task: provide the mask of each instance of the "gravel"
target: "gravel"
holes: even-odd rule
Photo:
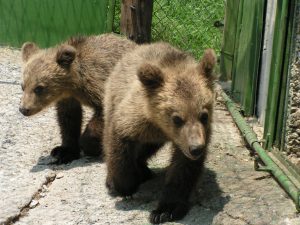
[[[149,211],[155,207],[163,184],[164,172],[169,159],[168,145],[151,161],[150,165],[157,175],[154,179],[142,185],[132,199],[112,198],[106,193],[105,182],[106,172],[105,163],[97,159],[84,157],[69,164],[60,166],[51,165],[52,160],[49,154],[52,148],[60,143],[59,132],[55,119],[55,113],[52,107],[31,118],[25,118],[18,111],[19,100],[21,95],[20,80],[21,64],[19,51],[7,48],[0,48],[0,120],[2,132],[0,132],[1,147],[0,152],[0,224],[38,225],[43,224],[49,225],[53,224],[148,224]],[[293,203],[268,173],[253,171],[253,162],[243,140],[230,115],[223,105],[219,96],[214,116],[213,135],[205,171],[196,193],[192,198],[193,206],[188,214],[183,220],[168,224],[235,225],[241,224],[282,225],[300,224],[300,219]]]

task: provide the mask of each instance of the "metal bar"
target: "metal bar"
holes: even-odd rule
[[[299,191],[297,188],[284,172],[277,165],[270,157],[264,149],[260,145],[256,135],[247,123],[240,113],[235,103],[222,91],[222,96],[225,101],[225,103],[235,122],[249,145],[258,155],[265,165],[265,168],[273,175],[283,188],[291,197],[295,203],[298,211],[300,209],[299,202]]]
[[[115,8],[115,0],[109,0],[109,5],[107,17],[106,31],[108,32],[112,32],[114,20]]]

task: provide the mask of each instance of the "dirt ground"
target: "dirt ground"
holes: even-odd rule
[[[53,108],[48,109],[36,116],[28,118],[22,116],[18,111],[18,107],[21,94],[21,64],[19,51],[6,48],[1,48],[0,53],[0,122],[1,126],[0,139],[0,224],[38,225],[65,224],[69,225],[78,224],[82,225],[93,224],[148,224],[149,211],[155,208],[160,191],[163,184],[164,168],[169,162],[168,145],[149,163],[157,175],[154,179],[143,184],[132,199],[112,198],[107,194],[104,183],[106,174],[105,163],[98,159],[84,157],[69,164],[61,166],[55,166],[50,163],[54,160],[48,155],[52,148],[60,144],[59,132]],[[209,154],[202,180],[199,185],[196,193],[191,199],[193,206],[188,214],[183,220],[168,224],[205,225],[241,225],[245,224],[262,225],[300,225],[300,219],[292,201],[268,173],[253,171],[253,161],[230,115],[218,98],[215,109],[212,142],[209,149]]]

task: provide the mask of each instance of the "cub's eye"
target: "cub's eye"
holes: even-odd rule
[[[184,123],[184,121],[181,117],[177,116],[173,116],[172,118],[173,122],[174,123],[176,127],[181,127]]]
[[[204,123],[204,125],[208,123],[208,113],[206,112],[204,112],[200,114],[199,116],[199,120],[203,125]]]
[[[34,89],[34,93],[38,95],[41,95],[44,91],[44,87],[42,86],[38,86]]]

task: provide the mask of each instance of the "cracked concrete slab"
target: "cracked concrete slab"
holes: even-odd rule
[[[2,132],[0,132],[0,200],[0,224],[10,224],[27,225],[50,224],[148,224],[149,211],[155,207],[163,182],[165,167],[169,161],[168,146],[151,161],[150,165],[157,175],[154,179],[142,185],[132,199],[113,198],[106,194],[105,181],[106,172],[105,163],[97,159],[84,157],[65,166],[56,166],[49,164],[52,160],[49,154],[52,148],[60,143],[58,128],[55,121],[55,114],[53,108],[31,118],[25,118],[18,111],[19,99],[21,95],[20,80],[20,51],[3,48],[0,52],[0,121]],[[300,219],[293,203],[273,179],[267,173],[254,171],[252,158],[229,114],[222,103],[218,102],[215,110],[212,141],[205,171],[196,193],[192,198],[193,206],[188,214],[183,220],[168,224],[211,225],[241,225],[245,224],[262,225],[300,225]]]
[[[0,200],[0,223],[4,223],[16,217],[24,206],[30,203],[32,197],[45,181],[47,176],[54,172],[49,169],[36,173],[32,173],[32,167],[37,161],[44,151],[48,152],[50,145],[58,142],[58,129],[56,128],[47,135],[44,135],[43,130],[48,130],[50,124],[54,124],[53,112],[49,111],[48,113],[37,116],[33,121],[31,118],[24,118],[18,111],[18,107],[21,93],[20,84],[20,55],[19,51],[14,51],[6,48],[5,51],[1,51],[0,58],[0,122],[1,126],[0,139],[1,148],[0,153]],[[32,127],[41,128],[38,132]]]

